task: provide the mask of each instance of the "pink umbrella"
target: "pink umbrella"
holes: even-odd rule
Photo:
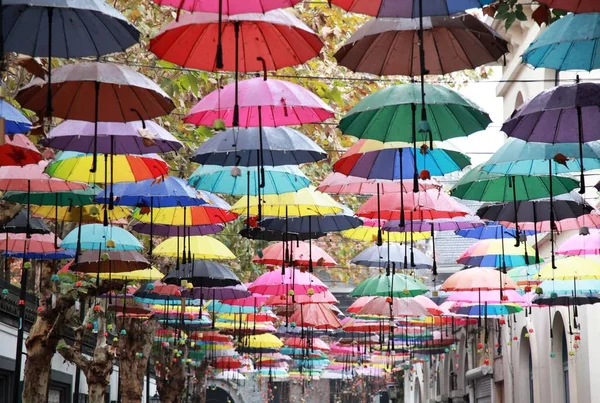
[[[500,296],[500,290],[487,290],[485,291],[464,291],[452,292],[448,298],[447,301],[472,304],[473,303],[477,303],[482,304],[487,302],[491,304],[504,303],[517,303],[522,304],[526,302],[526,299],[520,294],[514,290],[504,290]]]
[[[377,298],[373,296],[362,296],[364,297],[360,297],[355,301],[348,307],[347,312],[352,313],[357,313],[361,310],[363,306],[375,298]]]
[[[327,290],[327,286],[321,282],[318,278],[311,274],[297,269],[287,270],[283,275],[281,269],[277,269],[263,274],[256,279],[248,288],[250,292],[266,295],[287,295],[291,290],[296,295],[306,295],[311,288],[314,293],[323,292]]]
[[[377,187],[379,184],[380,194],[397,193],[401,191],[405,193],[412,192],[413,188],[413,180],[394,181],[390,180],[367,179],[345,175],[337,172],[333,172],[326,177],[316,189],[322,192],[333,194],[350,194],[373,195],[377,194]],[[420,191],[432,189],[440,189],[442,186],[433,180],[419,180],[419,187]]]
[[[304,327],[311,327],[317,329],[338,329],[342,326],[338,319],[336,314],[331,310],[327,304],[307,304],[299,306],[301,307],[295,311],[289,319],[290,322],[295,322],[297,326]]]
[[[269,297],[265,295],[254,293],[253,295],[243,298],[224,300],[221,302],[227,305],[247,307],[260,307],[266,303]]]
[[[517,284],[508,276],[500,271],[488,268],[477,267],[473,268],[461,270],[451,275],[442,285],[440,290],[447,291],[458,291],[497,290],[501,289],[506,290],[515,290],[519,288]]]
[[[290,255],[294,266],[309,267],[310,259],[316,266],[329,267],[337,265],[336,261],[332,257],[319,247],[314,245],[312,247],[312,255],[309,253],[311,248],[307,242],[290,242],[286,245],[283,241],[270,245],[262,250],[262,256],[254,256],[253,262],[262,264],[275,265],[281,265],[285,263],[286,249]]]
[[[55,236],[53,233],[47,234],[31,234],[29,238],[25,233],[21,234],[0,234],[0,251],[5,251],[17,253],[34,254],[47,254],[65,252],[65,249],[57,249],[55,246]]]
[[[337,304],[340,302],[327,290],[323,292],[317,293],[310,295],[297,295],[293,296],[279,295],[280,296],[274,295],[269,297],[265,304],[269,306],[279,306],[295,304],[301,305],[306,304],[313,304],[317,303],[324,304]]]
[[[263,13],[275,9],[292,7],[302,0],[246,0],[242,1],[238,0],[153,0],[157,5],[168,6],[192,12],[217,13],[224,15],[231,15],[251,13]]]
[[[0,167],[0,191],[5,192],[9,191],[26,192],[45,192],[50,193],[71,191],[72,190],[79,190],[87,188],[87,183],[68,182],[57,178],[52,178],[43,171],[47,163],[43,162],[38,164],[31,164],[23,167],[15,166],[8,166]]]
[[[572,230],[577,230],[582,227],[595,228],[600,228],[600,215],[596,210],[591,213],[582,215],[578,217],[554,221],[556,227],[556,231],[561,232]],[[550,232],[550,220],[535,223],[531,222],[519,222],[519,229],[529,231],[546,232]],[[500,221],[499,223],[509,228],[515,228],[515,222]]]
[[[389,316],[397,317],[406,316],[416,317],[429,316],[430,314],[428,310],[416,300],[413,298],[402,298],[380,297],[376,297],[369,301],[359,310],[358,315],[366,315]]]
[[[3,136],[4,143],[0,145],[0,166],[23,166],[31,164],[36,164],[43,159],[39,151],[33,143],[23,134],[9,134]]]
[[[589,235],[581,235],[577,234],[570,237],[560,246],[556,252],[558,254],[570,256],[589,255],[600,255],[600,231],[596,229],[591,229]]]
[[[267,126],[271,127],[320,123],[334,116],[334,111],[317,96],[308,90],[296,84],[286,81],[270,79],[256,78],[239,82],[238,96],[239,118],[239,127],[252,127]],[[197,125],[212,126],[217,119],[223,120],[228,127],[233,126],[233,118],[236,101],[236,92],[234,84],[230,84],[220,89],[212,92],[195,105],[185,118],[185,122]]]
[[[312,338],[311,342],[307,344],[308,340],[306,338],[294,337],[290,337],[285,340],[284,345],[286,346],[305,349],[307,349],[310,345],[311,349],[325,351],[330,351],[330,346],[322,340],[318,338]]]
[[[423,295],[419,295],[412,298],[421,305],[432,315],[440,316],[449,313],[448,311],[442,308],[434,302],[429,298]]]

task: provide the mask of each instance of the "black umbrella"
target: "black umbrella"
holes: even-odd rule
[[[249,239],[265,241],[270,242],[282,241],[285,236],[285,229],[281,230],[272,230],[261,228],[243,228],[238,234]],[[325,233],[320,233],[316,232],[300,234],[291,232],[291,231],[287,233],[288,237],[299,240],[304,241],[311,239],[317,239],[328,234]]]
[[[22,209],[10,220],[4,224],[0,224],[0,232],[15,234],[21,233],[38,234],[48,234],[52,232],[43,220],[30,216],[26,209]]]
[[[194,260],[190,262],[179,266],[179,270],[173,270],[168,273],[162,281],[168,284],[180,284],[182,280],[186,280],[191,283],[196,287],[222,287],[241,284],[239,279],[229,268],[222,264],[206,260]]]
[[[324,234],[332,232],[338,232],[359,227],[363,224],[362,220],[354,215],[352,211],[346,208],[341,213],[333,215],[293,217],[288,218],[286,224],[286,219],[282,218],[267,218],[259,222],[259,226],[268,231],[276,231],[283,232],[287,229],[290,233],[297,233],[302,235],[311,234],[311,238],[316,239],[318,234]]]

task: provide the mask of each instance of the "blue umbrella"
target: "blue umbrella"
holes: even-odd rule
[[[117,251],[132,250],[143,251],[143,246],[136,237],[124,229],[113,226],[104,226],[101,224],[89,224],[82,225],[75,229],[65,236],[59,247],[66,249],[89,250]]]
[[[228,167],[209,165],[203,165],[195,170],[190,177],[188,181],[190,185],[198,189],[216,193],[236,195],[249,195],[254,196],[258,194],[258,180],[259,174],[258,170],[245,167],[238,167],[239,171],[235,171]],[[279,194],[293,192],[297,191],[310,185],[310,181],[297,166],[289,165],[284,166],[272,167],[265,167],[265,187],[260,189],[260,193],[264,195],[269,194]]]
[[[515,229],[507,228],[502,225],[495,222],[489,222],[487,225],[455,231],[456,235],[466,238],[479,239],[501,239],[505,237],[509,237],[516,238],[517,234]],[[519,233],[527,235],[527,236],[535,234],[535,231],[526,231],[520,230]]]
[[[569,14],[547,27],[529,47],[522,56],[523,62],[537,68],[547,68],[559,71],[574,70],[584,70],[589,71],[600,68],[600,13],[585,13],[581,14]]]
[[[343,157],[333,165],[334,172],[340,172],[348,176],[370,179],[383,179],[388,180],[413,179],[415,168],[414,162],[416,153],[417,173],[427,169],[431,176],[442,176],[462,169],[471,164],[470,158],[460,152],[436,148],[422,152],[411,147],[406,147],[398,149],[388,149],[351,154]]]
[[[456,309],[455,313],[459,315],[474,316],[492,316],[507,315],[517,313],[523,310],[523,308],[516,304],[490,304],[480,305],[474,304],[476,305],[463,305]]]
[[[210,301],[207,307],[207,311],[218,314],[252,314],[256,313],[257,309],[252,306],[236,306],[225,304],[221,302],[217,301]]]
[[[0,117],[5,119],[5,134],[11,134],[26,133],[30,131],[32,125],[30,121],[17,109],[4,99],[0,99]]]
[[[557,293],[555,294],[562,295],[587,294],[596,294],[600,292],[600,280],[576,280],[575,282],[571,280],[545,280],[537,286],[543,289],[544,294]]]
[[[535,263],[534,258],[532,257],[521,255],[487,255],[483,256],[471,256],[457,260],[457,263],[467,266],[492,267],[496,268],[507,267],[514,267],[530,265]]]

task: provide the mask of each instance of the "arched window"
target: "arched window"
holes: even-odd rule
[[[453,361],[452,358],[449,362],[449,383],[448,381],[449,389],[449,393],[458,389],[458,375]]]
[[[519,108],[524,102],[524,98],[522,92],[519,91],[516,97],[515,104],[515,110]]]
[[[563,396],[562,400],[566,403],[570,403],[569,390],[569,378],[568,355],[568,348],[566,340],[564,322],[561,314],[557,312],[554,317],[552,328],[553,338],[551,342],[552,347],[551,370],[551,386],[553,395],[558,397]]]
[[[527,396],[523,401],[527,401],[530,403],[534,403],[533,370],[533,364],[531,352],[531,347],[529,338],[525,337],[527,333],[527,329],[523,328],[521,335],[521,339],[519,355],[519,366],[523,372],[527,368],[528,372],[527,377],[524,376],[520,378],[521,380],[520,392],[524,397]]]

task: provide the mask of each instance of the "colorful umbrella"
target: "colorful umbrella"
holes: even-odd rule
[[[289,261],[294,266],[301,266],[308,267],[313,261],[316,266],[329,267],[337,265],[336,261],[322,249],[317,246],[313,246],[309,249],[309,244],[305,242],[296,242],[292,241],[287,243],[282,242],[270,245],[261,251],[261,254],[254,257],[253,262],[261,264],[272,265],[282,265]]]
[[[94,201],[95,197],[102,189],[96,185],[90,184],[82,189],[76,189],[69,191],[62,191],[48,192],[44,191],[27,193],[23,191],[7,191],[2,195],[2,199],[14,203],[27,204],[29,199],[29,204],[44,206],[58,206],[62,207],[91,205],[95,203]],[[60,183],[60,180],[54,179]]]
[[[505,304],[489,304],[479,305],[467,304],[459,306],[454,309],[454,312],[459,315],[472,316],[497,316],[515,314],[522,311],[523,309],[520,305],[507,303]]]
[[[327,304],[331,305],[338,304],[339,302],[332,293],[327,290],[322,292],[312,294],[288,296],[284,295],[275,296],[277,295],[270,296],[265,302],[265,305],[270,306],[280,306],[298,304],[296,305],[311,304]]]
[[[377,187],[380,186],[380,194],[403,192],[407,193],[413,189],[413,181],[409,181],[405,180],[401,181],[379,180],[369,180],[357,177],[349,176],[336,172],[328,175],[317,188],[321,192],[340,195],[347,194],[373,195],[377,194]],[[438,189],[442,186],[430,180],[419,180],[419,191],[424,191],[430,189]]]
[[[36,164],[43,159],[41,154],[30,140],[23,134],[10,134],[6,136],[2,136],[4,142],[0,142],[0,166],[23,166],[31,164]]]
[[[292,7],[301,0],[253,0],[242,2],[231,0],[216,0],[204,1],[189,0],[185,1],[175,0],[155,0],[155,3],[164,6],[168,6],[192,12],[219,13],[223,15],[233,15],[251,13],[263,13],[275,9]]]
[[[200,206],[180,207],[165,207],[156,209],[152,209],[152,212],[145,210],[148,208],[139,208],[134,211],[132,218],[142,223],[150,223],[162,225],[177,226],[184,226],[184,231],[179,236],[187,236],[187,228],[191,226],[199,226],[217,224],[224,224],[237,218],[237,214],[233,213],[229,211],[229,206],[223,199],[217,204],[208,204]],[[217,200],[216,196],[211,196],[212,201]]]
[[[33,193],[44,192],[48,193],[63,192],[86,189],[87,185],[84,183],[70,182],[60,179],[52,178],[44,172],[44,166],[41,162],[40,164],[31,164],[23,167],[11,166],[0,167],[0,191],[5,192],[11,191],[20,192]]]
[[[292,295],[307,295],[311,289],[313,293],[319,293],[327,290],[327,286],[312,274],[295,269],[283,272],[280,268],[263,274],[260,276],[248,286],[248,290],[254,293],[258,293],[264,295]]]
[[[507,275],[516,282],[519,286],[530,286],[538,282],[536,276],[539,270],[539,265],[535,264],[537,265],[532,265],[513,268],[507,271]]]
[[[48,219],[57,219],[62,222],[89,223],[103,223],[104,212],[106,208],[107,219],[111,222],[122,220],[128,217],[132,212],[128,209],[120,206],[116,206],[111,210],[104,205],[68,206],[39,206],[31,204],[30,209],[31,214],[38,217]]]
[[[542,266],[536,277],[541,280],[596,280],[600,279],[600,264],[592,260],[574,256],[557,260],[554,269],[550,263]]]
[[[509,277],[505,274],[496,270],[490,268],[476,267],[477,268],[464,269],[452,274],[442,285],[440,289],[444,291],[460,291],[513,290],[518,289],[518,285]]]
[[[5,251],[9,256],[20,257],[26,259],[49,259],[43,255],[55,254],[55,259],[65,259],[73,256],[72,251],[67,251],[63,248],[59,249],[55,246],[53,233],[47,234],[32,234],[18,233],[16,234],[0,234],[0,251]]]
[[[203,190],[215,193],[220,193],[240,196],[249,195],[253,196],[258,195],[258,189],[259,183],[257,170],[247,167],[237,167],[240,171],[240,175],[232,175],[232,169],[228,167],[208,165],[203,165],[195,170],[188,180],[189,184],[197,189]],[[269,167],[265,167],[265,186],[260,189],[260,193],[264,195],[294,192],[307,187],[310,185],[310,181],[298,167],[293,165],[284,165],[286,166]]]
[[[467,266],[494,267],[503,267],[501,268],[523,266],[535,263],[535,257],[536,253],[534,249],[525,245],[515,245],[513,239],[484,239],[471,246],[457,259],[457,263]]]
[[[391,297],[376,297],[369,301],[358,311],[357,315],[370,315],[394,317],[400,317],[405,316],[418,317],[430,315],[429,311],[414,298],[394,298],[388,299]]]
[[[19,134],[28,133],[31,129],[32,125],[30,121],[16,108],[12,104],[6,100],[0,98],[0,118],[4,119],[4,130],[5,134]]]
[[[596,294],[600,292],[600,280],[594,279],[592,280],[546,280],[541,282],[538,287],[546,294],[553,293],[560,295],[587,294]]]
[[[487,303],[491,305],[504,303],[525,304],[525,299],[521,294],[514,290],[504,290],[501,294],[499,290],[490,290],[482,291],[476,290],[478,291],[457,291],[450,293],[447,301],[449,301],[470,304],[480,304]]]
[[[378,75],[390,75],[419,76],[422,70],[419,58],[415,57],[421,49],[427,62],[427,74],[445,74],[467,69],[473,69],[486,64],[494,62],[508,52],[508,43],[486,24],[474,16],[467,14],[453,18],[439,17],[425,17],[421,20],[417,19],[377,18],[370,20],[355,32],[334,55],[338,64],[356,72],[363,72]]]
[[[570,237],[563,243],[559,247],[556,252],[557,254],[569,256],[594,255],[600,255],[600,230],[592,229],[588,235],[581,235],[577,234]]]
[[[424,294],[429,291],[428,287],[420,281],[410,276],[401,274],[388,275],[384,274],[372,277],[362,282],[352,291],[351,296],[355,297],[368,296],[388,296],[402,298],[415,296]]]
[[[218,233],[224,229],[224,225],[220,224],[203,225],[195,226],[175,226],[159,224],[154,224],[138,222],[134,221],[131,225],[131,229],[136,232],[143,234],[160,236],[161,237],[171,237],[182,236],[184,233],[189,236],[197,236],[210,235]]]
[[[182,291],[182,297],[204,300],[210,299],[213,300],[235,300],[239,298],[246,298],[252,294],[248,291],[245,286],[239,284],[234,286],[214,287],[196,287]]]
[[[103,279],[124,280],[127,281],[154,281],[162,279],[164,276],[164,274],[154,267],[149,269],[130,271],[132,272],[114,273],[100,273],[100,278]]]
[[[492,221],[485,225],[469,228],[457,230],[455,234],[462,237],[481,240],[488,239],[516,238],[517,234],[515,229],[505,227],[505,226]],[[536,231],[519,231],[520,234],[533,235]]]
[[[343,231],[340,233],[343,237],[363,242],[367,242],[374,243],[378,242],[379,233],[378,220],[374,219],[365,219],[364,225],[356,228]],[[396,232],[380,230],[382,245],[385,240],[385,242],[404,243],[414,241],[429,239],[431,236],[429,232]]]
[[[421,14],[423,17],[436,16],[447,16],[461,13],[467,10],[484,6],[493,2],[492,0],[444,0],[433,2],[429,2],[423,1],[422,12],[420,5],[422,3],[412,0],[331,0],[331,3],[350,12],[364,14],[377,17],[392,18],[418,18]]]
[[[285,219],[281,218],[270,218],[264,219],[258,223],[261,229],[281,233],[287,232],[295,234],[308,234],[315,240],[318,234],[323,234],[342,231],[358,227],[362,224],[362,220],[354,216],[354,212],[343,206],[344,208],[341,213],[329,215],[314,215],[299,217],[293,217]],[[279,239],[283,239],[280,235]]]
[[[191,236],[186,238],[178,237],[173,237],[164,241],[156,247],[154,251],[155,255],[160,256],[172,257],[176,258],[186,256],[186,245],[193,259],[227,260],[231,259],[235,259],[235,255],[223,244],[219,241],[209,236]]]

